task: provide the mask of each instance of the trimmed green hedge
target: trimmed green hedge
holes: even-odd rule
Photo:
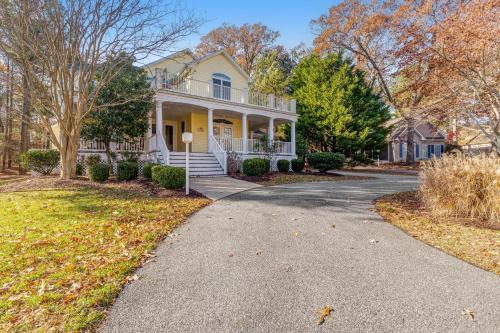
[[[22,165],[25,169],[34,171],[43,175],[47,175],[51,174],[53,170],[57,167],[59,163],[60,157],[59,151],[52,149],[32,149],[20,155]]]
[[[304,168],[305,164],[304,160],[300,159],[292,159],[291,162],[291,167],[294,172],[302,172]]]
[[[157,165],[152,167],[152,178],[153,182],[157,183],[161,186],[170,189],[179,189],[185,187],[185,179],[186,175],[185,170],[186,169],[169,166],[163,166]]]
[[[110,166],[108,164],[104,163],[93,163],[95,164],[88,165],[87,168],[87,174],[90,180],[98,182],[102,182],[106,181],[109,177],[110,170]]]
[[[317,169],[321,172],[325,172],[329,170],[339,169],[343,167],[345,163],[345,157],[343,154],[330,152],[318,152],[316,153],[312,153],[307,156],[308,162],[313,168]]]
[[[277,161],[277,167],[279,172],[289,172],[290,168],[290,162],[287,160],[282,159]]]
[[[117,165],[117,179],[120,181],[125,181],[130,180],[137,179],[138,175],[138,166],[136,162],[128,161],[119,161]]]
[[[258,158],[250,158],[252,159],[248,159],[244,160],[243,165],[243,173],[248,176],[261,176],[268,172],[269,172],[270,166],[270,162],[268,159]]]
[[[152,168],[157,165],[159,165],[156,163],[145,163],[142,170],[142,176],[147,179],[152,179]]]

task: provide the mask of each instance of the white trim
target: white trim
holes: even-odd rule
[[[157,101],[180,103],[193,105],[208,109],[233,111],[238,113],[250,115],[258,115],[266,117],[271,117],[275,119],[282,119],[290,121],[297,121],[298,114],[284,111],[274,110],[267,108],[249,105],[238,105],[234,103],[222,100],[218,100],[197,96],[187,96],[183,94],[170,91],[158,91],[155,97]]]

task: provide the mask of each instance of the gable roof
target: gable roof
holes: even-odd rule
[[[181,50],[168,55],[164,57],[158,59],[150,63],[143,65],[143,67],[150,67],[159,64],[168,59],[172,59],[184,54],[190,55],[193,60],[193,62],[196,58],[192,51],[190,49],[186,48],[186,49]]]
[[[421,140],[445,140],[445,136],[439,128],[427,121],[421,121],[416,124],[415,129],[416,134],[419,135]],[[405,124],[401,117],[400,118],[392,119],[385,123],[386,126],[395,126],[389,136],[390,140],[407,141],[407,129]]]
[[[187,66],[189,67],[193,67],[216,56],[220,55],[224,56],[237,71],[249,82],[252,82],[252,80],[248,74],[242,69],[236,61],[223,50],[219,51],[217,51],[206,55],[200,58],[196,59]]]

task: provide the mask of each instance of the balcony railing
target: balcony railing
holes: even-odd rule
[[[158,72],[156,80],[160,89],[165,89],[177,92],[200,97],[217,99],[218,100],[267,108],[275,110],[296,113],[296,100],[265,94],[259,92],[218,85],[211,82],[202,81],[183,77],[176,74],[168,73],[162,73]]]

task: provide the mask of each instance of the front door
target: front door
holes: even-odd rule
[[[174,151],[174,131],[175,133],[174,126],[172,125],[165,125],[165,140],[167,147],[169,151]]]
[[[219,142],[223,149],[227,151],[232,151],[234,150],[232,146],[233,130],[232,125],[216,124],[218,125],[214,125],[213,130],[214,136]]]

